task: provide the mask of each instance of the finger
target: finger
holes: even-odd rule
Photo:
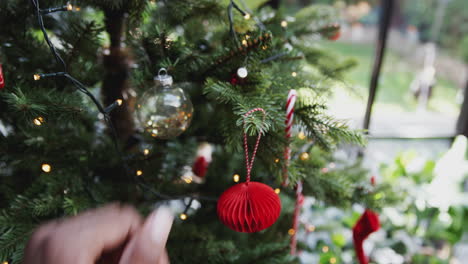
[[[32,234],[25,248],[24,253],[24,264],[30,264],[35,263],[39,264],[42,263],[43,253],[42,246],[47,237],[51,235],[58,223],[57,221],[51,221],[45,224],[44,224],[35,230]]]
[[[93,263],[105,252],[117,248],[123,244],[134,234],[141,224],[141,218],[134,208],[127,206],[121,206],[117,204],[113,204],[101,208],[89,211],[64,221],[57,227],[55,233],[45,241],[45,258],[55,260],[59,263],[70,263],[85,264]]]
[[[169,258],[167,252],[167,250],[164,250],[163,254],[160,255],[162,256],[160,256],[158,264],[170,264]]]
[[[154,212],[148,217],[143,226],[131,240],[125,250],[119,263],[124,264],[136,263],[141,264],[153,264],[158,262],[165,251],[165,247],[173,221],[173,214],[167,207],[161,207]]]

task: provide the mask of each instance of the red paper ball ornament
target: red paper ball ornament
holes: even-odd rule
[[[221,222],[233,230],[239,232],[251,233],[263,230],[271,226],[276,221],[280,214],[281,208],[281,203],[279,197],[270,186],[264,184],[259,182],[244,182],[233,186],[226,190],[221,196],[218,201],[217,210]]]

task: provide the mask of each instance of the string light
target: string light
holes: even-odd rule
[[[45,163],[41,165],[41,167],[42,171],[47,173],[51,172],[52,168],[50,164]]]
[[[141,170],[137,170],[136,173],[137,176],[141,176],[143,173],[143,171]]]
[[[34,74],[33,77],[35,81],[42,79],[40,78],[42,77],[38,74]]]
[[[309,158],[309,154],[307,152],[303,152],[302,154],[301,152],[300,159],[303,161],[310,159]]]
[[[244,19],[249,20],[251,17],[252,16],[248,13],[247,12],[244,16]]]
[[[44,118],[40,116],[38,117],[34,119],[33,118],[33,123],[37,126],[41,126],[44,122]]]
[[[295,76],[296,78],[297,74],[296,72],[292,72],[291,74],[294,78]]]
[[[181,216],[179,216],[182,221],[183,219],[183,221],[187,219],[187,214],[183,213],[181,214],[179,215]]]
[[[291,236],[292,236],[297,232],[292,228],[288,230],[288,234]]]
[[[72,11],[73,10],[73,6],[69,1],[66,6],[68,11]]]
[[[242,45],[247,46],[248,45],[247,40],[243,39],[245,40],[242,40]]]
[[[249,39],[250,37],[250,35],[246,34],[245,37],[245,39]]]
[[[307,231],[310,232],[314,232],[315,230],[315,226],[314,225],[310,225],[307,227]]]
[[[281,26],[284,28],[286,28],[288,24],[288,22],[284,20],[281,22]]]
[[[262,50],[266,50],[268,47],[265,45],[263,45],[262,48]]]
[[[143,153],[145,156],[149,155],[150,151],[149,149],[145,149],[144,148]]]
[[[278,188],[277,188],[273,191],[277,194],[278,194],[282,191]]]
[[[121,106],[123,104],[123,100],[121,99],[117,99],[116,101],[119,106]]]
[[[335,264],[337,261],[335,257],[331,257],[333,258],[330,258],[329,262],[332,264]]]
[[[190,175],[186,176],[184,176],[183,179],[187,184],[190,184],[193,180],[192,176]]]
[[[301,130],[298,134],[298,138],[301,140],[307,139],[306,138],[306,136],[304,132],[302,131]]]
[[[8,261],[4,261],[4,262],[1,263],[3,264],[9,264]]]
[[[281,160],[278,158],[277,158],[273,161],[276,163],[277,163]]]
[[[233,181],[235,182],[239,182],[240,178],[241,177],[237,174],[234,174],[233,177]]]
[[[329,247],[327,246],[323,246],[322,248],[322,252],[327,253],[329,251]]]

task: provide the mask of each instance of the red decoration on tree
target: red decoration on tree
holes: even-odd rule
[[[356,254],[360,264],[368,264],[368,260],[364,252],[363,247],[363,243],[366,238],[372,233],[376,231],[380,228],[380,224],[378,214],[369,209],[366,209],[353,228],[353,238]]]
[[[281,203],[279,197],[271,187],[262,183],[250,181],[250,175],[253,164],[260,140],[262,134],[259,134],[253,151],[251,161],[249,157],[247,141],[247,136],[245,132],[245,118],[254,112],[259,111],[263,112],[263,121],[266,115],[264,110],[260,108],[256,108],[251,110],[244,115],[244,145],[246,160],[246,165],[247,171],[246,182],[235,185],[226,190],[221,196],[218,201],[217,208],[218,216],[223,224],[236,231],[250,233],[257,232],[265,229],[272,225],[278,218],[281,210]]]
[[[5,85],[4,77],[3,75],[2,64],[0,64],[0,89],[3,89]]]
[[[338,31],[329,37],[329,40],[335,41],[339,39],[341,35],[341,30],[338,29]]]
[[[218,201],[217,210],[221,222],[230,228],[238,232],[242,232],[251,233],[260,231],[269,227],[276,221],[279,216],[281,209],[281,204],[278,196],[271,187],[259,182],[244,182],[233,186],[226,190],[221,196]]]
[[[195,160],[195,161],[192,167],[192,172],[199,177],[204,178],[207,172],[207,171],[209,164],[205,157],[201,156]]]

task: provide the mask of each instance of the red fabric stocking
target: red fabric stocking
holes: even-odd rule
[[[368,260],[364,252],[363,247],[363,243],[366,238],[372,233],[376,231],[380,228],[380,224],[378,214],[369,209],[366,209],[353,228],[353,239],[355,247],[356,255],[358,259],[360,264],[368,264]]]

